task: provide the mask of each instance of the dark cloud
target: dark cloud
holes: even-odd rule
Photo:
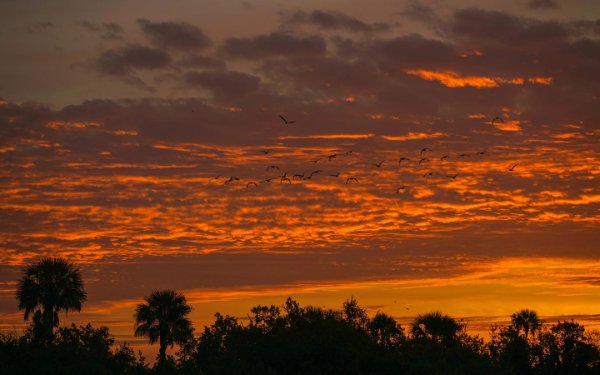
[[[259,86],[260,78],[255,76],[235,71],[215,71],[213,72],[189,72],[185,74],[184,79],[185,83],[191,86],[196,87],[200,86],[209,90],[218,98],[236,98],[243,97],[257,90]]]
[[[99,34],[101,38],[106,39],[122,39],[122,35],[124,32],[123,28],[117,23],[106,23],[98,24],[92,23],[88,21],[81,22],[82,27],[92,32]]]
[[[27,31],[30,33],[35,34],[40,33],[44,31],[55,27],[55,25],[51,22],[45,21],[41,21],[27,27]]]
[[[304,24],[311,24],[326,30],[344,30],[354,32],[373,32],[386,31],[390,29],[389,25],[385,23],[377,23],[369,24],[347,15],[341,12],[315,10],[309,13],[302,11],[298,11],[290,16],[288,22]]]
[[[548,43],[564,42],[569,34],[568,29],[558,22],[516,17],[503,12],[486,10],[475,8],[467,8],[455,12],[450,31],[457,37],[481,41],[486,44],[499,43],[519,48],[525,45],[541,47]]]
[[[534,9],[555,9],[559,8],[559,4],[554,0],[532,0],[527,3],[527,7]]]
[[[399,14],[403,16],[411,19],[420,21],[425,22],[430,22],[438,19],[436,14],[433,8],[417,0],[411,0],[408,4]]]
[[[449,62],[453,60],[455,56],[455,51],[453,45],[439,40],[425,38],[418,33],[389,39],[383,39],[374,41],[371,47],[365,52],[381,61],[381,64],[388,69],[396,70],[408,67],[418,67],[422,68],[433,67],[441,67],[448,66]]]
[[[226,65],[225,61],[213,58],[208,56],[198,55],[188,55],[177,62],[177,65],[184,67],[196,68],[213,69],[224,69]]]
[[[184,51],[191,51],[205,49],[212,45],[212,40],[199,28],[186,22],[153,22],[145,19],[141,19],[137,21],[146,36],[152,44],[160,48]]]
[[[326,49],[326,41],[320,36],[315,35],[307,36],[297,36],[276,32],[270,34],[260,35],[253,38],[230,38],[225,41],[221,49],[226,55],[232,58],[260,59],[269,57],[284,56],[320,55],[325,53]]]
[[[97,58],[95,66],[99,72],[109,75],[114,75],[119,76],[131,74],[136,70],[147,69],[158,69],[167,67],[171,61],[170,56],[165,52],[161,50],[140,45],[133,45],[106,50]]]

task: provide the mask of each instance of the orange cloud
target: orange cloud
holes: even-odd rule
[[[459,73],[454,71],[436,71],[419,69],[405,70],[406,74],[417,76],[425,80],[437,81],[447,87],[454,88],[464,87],[489,88],[499,87],[501,85],[524,85],[525,79],[521,77],[505,78],[499,77],[477,76],[463,76]],[[531,77],[526,80],[531,83],[549,85],[552,81],[552,77]]]
[[[405,73],[417,76],[425,80],[437,81],[446,86],[451,88],[464,87],[489,88],[494,87],[498,87],[499,85],[496,79],[490,77],[478,76],[461,76],[458,72],[449,71],[414,70],[413,70],[405,70]]]
[[[553,81],[553,78],[551,77],[530,77],[528,80],[530,83],[546,85],[550,85]]]
[[[383,139],[391,141],[402,141],[419,139],[438,138],[447,135],[444,133],[438,132],[432,133],[418,132],[420,133],[410,132],[408,134],[399,136],[381,136]]]

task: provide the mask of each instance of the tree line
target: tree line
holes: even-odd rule
[[[75,265],[61,258],[47,258],[26,267],[17,287],[16,297],[26,320],[31,320],[31,325],[21,334],[0,334],[0,372],[8,374],[292,374],[555,374],[600,374],[600,347],[592,334],[576,321],[559,321],[554,324],[544,324],[535,311],[526,309],[511,314],[511,323],[504,327],[492,326],[490,340],[468,334],[464,323],[440,312],[419,315],[405,328],[392,317],[379,311],[371,318],[352,296],[338,310],[302,305],[289,297],[281,306],[256,306],[251,309],[244,324],[235,317],[216,313],[214,323],[197,333],[188,317],[191,309],[183,294],[170,290],[154,291],[136,307],[134,315],[134,335],[148,338],[151,344],[159,343],[159,350],[155,364],[151,365],[127,343],[117,346],[107,327],[81,326],[59,326],[59,312],[80,311],[87,297],[80,271]],[[165,352],[176,344],[178,348],[173,356]]]

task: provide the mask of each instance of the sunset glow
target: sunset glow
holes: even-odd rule
[[[446,3],[438,10],[417,2],[359,4],[325,0],[323,9],[339,9],[325,17],[311,17],[313,9],[302,1],[270,2],[217,2],[203,9],[186,0],[177,9],[152,1],[68,9],[39,2],[45,13],[27,15],[18,1],[2,4],[0,108],[0,331],[22,330],[27,325],[14,297],[22,267],[42,257],[63,257],[81,267],[89,297],[80,314],[70,314],[63,320],[107,325],[117,336],[153,353],[144,341],[134,338],[132,318],[136,304],[153,290],[170,288],[185,294],[193,308],[191,318],[198,332],[219,311],[246,319],[246,311],[258,304],[281,304],[288,295],[314,306],[336,307],[352,295],[371,313],[384,312],[403,322],[415,315],[437,310],[473,321],[470,329],[486,337],[492,322],[505,322],[516,309],[531,308],[550,321],[574,317],[593,329],[600,328],[600,99],[597,22],[575,2],[540,16],[534,8],[495,1],[477,8],[465,0]],[[162,22],[172,31],[159,35],[147,29]],[[501,16],[502,26],[491,22]]]

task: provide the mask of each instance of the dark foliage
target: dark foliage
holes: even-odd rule
[[[5,335],[0,337],[0,362],[2,366],[0,372],[6,374],[143,374],[148,372],[141,354],[137,356],[129,345],[124,344],[111,351],[114,341],[106,327],[94,328],[89,324],[85,326],[60,327],[55,333],[51,342],[47,343],[41,343],[33,338],[33,329],[29,329],[23,336]]]

